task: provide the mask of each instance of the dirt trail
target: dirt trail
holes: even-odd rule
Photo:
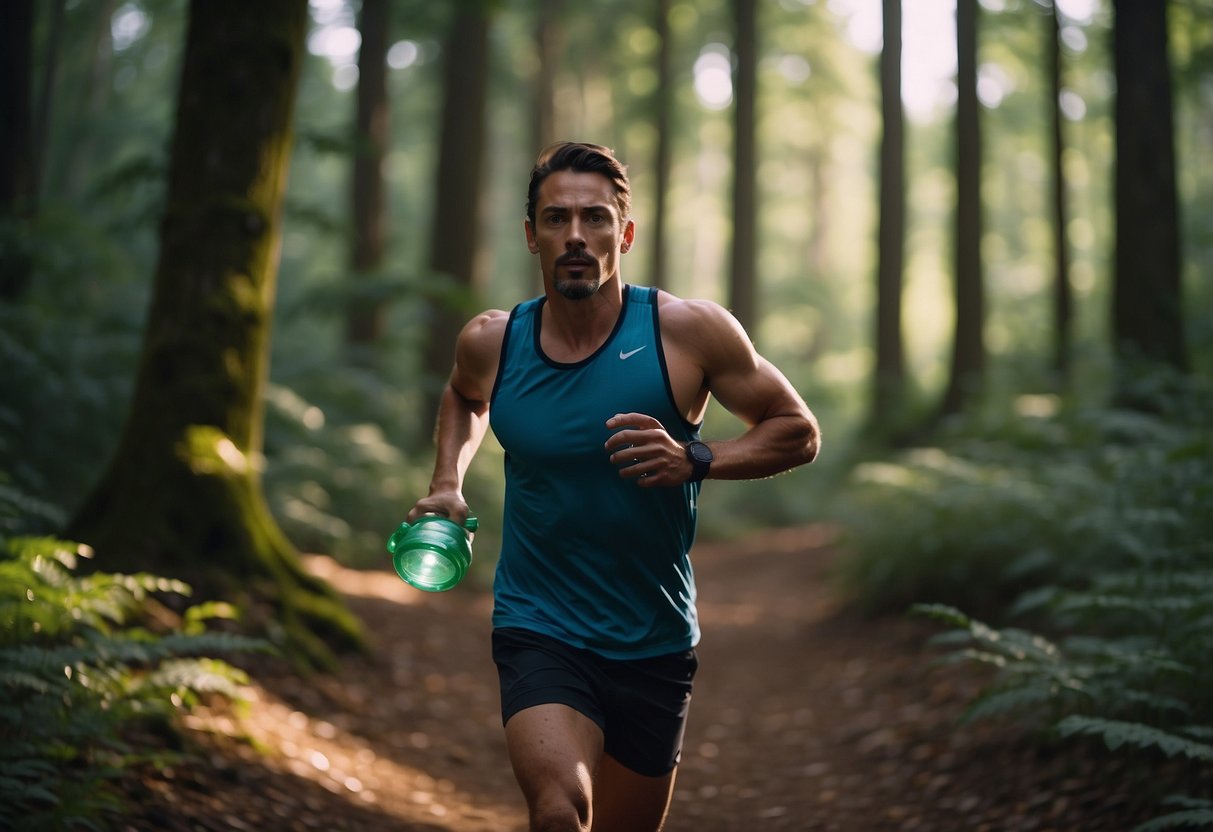
[[[827,528],[816,526],[776,532],[739,544],[701,544],[695,554],[703,632],[700,669],[668,832],[751,832],[755,830],[928,830],[932,832],[995,830],[1126,830],[1150,815],[1119,796],[1119,771],[1098,759],[1042,752],[1011,726],[957,727],[958,716],[978,684],[972,668],[932,668],[923,645],[932,627],[903,618],[862,619],[844,610],[825,577],[835,553]],[[524,810],[509,768],[499,720],[495,671],[489,656],[490,597],[467,586],[432,596],[408,588],[391,572],[351,572],[324,558],[311,558],[308,565],[338,586],[367,625],[375,649],[370,656],[347,660],[342,676],[304,681],[269,669],[256,673],[252,707],[243,713],[201,712],[189,720],[203,759],[143,778],[134,790],[144,806],[128,828],[211,830],[445,830],[449,832],[512,832],[525,828]]]

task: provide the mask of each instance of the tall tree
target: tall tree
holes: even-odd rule
[[[902,404],[905,382],[903,337],[901,320],[905,250],[905,153],[904,130],[905,116],[901,88],[902,24],[901,0],[882,0],[884,35],[880,59],[882,130],[879,169],[879,208],[875,387],[873,401],[872,425],[887,426]]]
[[[427,412],[435,412],[441,386],[453,367],[455,340],[466,316],[466,296],[478,287],[477,262],[480,244],[479,228],[483,191],[483,166],[489,62],[489,19],[485,0],[458,0],[443,48],[443,101],[429,261],[437,283],[432,298],[425,361],[426,372],[431,382]]]
[[[984,379],[985,353],[983,333],[985,307],[981,254],[982,215],[981,196],[981,151],[979,102],[977,94],[977,55],[978,9],[977,0],[958,0],[956,19],[958,69],[957,73],[956,164],[957,201],[955,231],[955,291],[956,321],[949,382],[942,404],[943,415],[957,414],[979,391]]]
[[[1117,85],[1114,110],[1116,153],[1115,178],[1115,262],[1113,332],[1117,354],[1127,367],[1139,359],[1160,361],[1182,370],[1188,368],[1181,303],[1181,277],[1174,141],[1172,87],[1168,56],[1167,3],[1159,0],[1114,0],[1113,56]]]
[[[563,48],[561,17],[564,0],[542,0],[538,3],[534,32],[537,62],[533,81],[532,124],[534,150],[537,155],[541,149],[557,141],[556,106],[556,76]]]
[[[116,454],[66,532],[71,538],[93,544],[100,564],[117,571],[146,570],[187,579],[203,597],[231,598],[253,611],[270,615],[294,658],[324,664],[331,659],[326,643],[358,645],[359,628],[330,586],[308,575],[266,506],[261,485],[263,401],[281,229],[281,207],[292,140],[292,116],[308,21],[307,0],[195,0],[190,7],[158,262],[132,402]]]
[[[87,78],[80,86],[75,104],[90,124],[95,124],[106,111],[112,87],[111,70],[114,56],[112,28],[112,19],[117,6],[117,0],[100,0],[79,8],[77,13],[88,12],[91,36],[88,42]],[[69,198],[78,200],[85,195],[89,175],[96,161],[96,130],[84,130],[79,140],[71,143],[66,149],[61,167],[63,172],[62,188]]]
[[[673,84],[671,65],[672,46],[669,19],[671,0],[658,0],[654,5],[654,26],[658,39],[656,63],[657,84],[653,97],[656,142],[654,156],[654,212],[652,228],[647,236],[650,256],[650,284],[659,288],[669,288],[669,279],[666,273],[667,253],[667,204],[672,162],[672,137]]]
[[[742,325],[752,334],[757,323],[756,246],[757,205],[756,200],[756,148],[755,102],[757,86],[757,0],[733,0],[736,35],[735,49],[736,59],[734,90],[734,139],[733,222],[729,306]]]
[[[1052,205],[1053,213],[1054,253],[1054,319],[1053,370],[1057,378],[1063,385],[1068,381],[1070,373],[1070,347],[1072,339],[1073,293],[1069,273],[1069,254],[1066,231],[1068,220],[1066,185],[1063,162],[1065,146],[1060,98],[1063,87],[1063,60],[1061,40],[1062,19],[1057,0],[1053,0],[1046,24],[1049,30],[1050,58],[1050,78],[1049,119],[1051,127]]]
[[[533,92],[532,107],[532,136],[533,152],[537,156],[542,149],[558,140],[556,104],[556,79],[564,44],[561,16],[565,0],[542,0],[538,4],[534,32],[537,62],[532,85]],[[536,295],[543,292],[542,274],[536,269],[533,275],[531,289]]]
[[[0,5],[0,125],[0,206],[0,298],[13,299],[23,294],[30,280],[32,261],[24,230],[33,212],[36,188],[35,165],[36,154],[33,139],[33,31],[34,9],[32,0],[13,0]]]
[[[354,280],[364,281],[381,267],[385,250],[387,220],[385,201],[384,161],[389,139],[389,116],[386,57],[389,27],[389,0],[362,0],[359,16],[361,39],[358,61],[358,79],[352,187],[352,206],[353,228],[351,262]],[[347,315],[346,342],[353,347],[365,347],[379,341],[386,326],[386,306],[382,298],[357,292]]]

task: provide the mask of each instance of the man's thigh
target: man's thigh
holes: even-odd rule
[[[545,802],[560,800],[576,803],[591,795],[595,773],[602,755],[603,734],[594,722],[567,705],[553,703],[533,706],[519,711],[510,717],[505,726],[506,740],[512,767],[525,797],[532,808]]]

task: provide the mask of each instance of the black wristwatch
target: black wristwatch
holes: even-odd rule
[[[707,477],[714,456],[709,446],[702,442],[697,440],[686,443],[686,455],[692,466],[692,474],[689,482],[700,482]]]

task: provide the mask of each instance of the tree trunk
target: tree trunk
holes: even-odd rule
[[[1181,279],[1171,80],[1168,59],[1167,6],[1158,0],[1114,0],[1113,52],[1117,87],[1115,102],[1115,139],[1116,145],[1115,206],[1116,224],[1113,333],[1117,355],[1127,373],[1138,360],[1159,361],[1185,371],[1188,365],[1181,308]]]
[[[538,5],[534,32],[537,63],[533,81],[532,122],[534,149],[536,155],[544,148],[558,140],[557,133],[555,99],[556,71],[560,64],[563,41],[560,24],[563,0],[542,0]]]
[[[875,387],[871,423],[876,426],[888,426],[900,411],[903,404],[905,377],[902,324],[902,305],[905,239],[905,176],[904,111],[901,90],[902,22],[901,0],[883,0],[884,42],[880,58],[883,128],[880,149],[879,209]]]
[[[1053,1],[1051,14],[1046,23],[1050,32],[1050,82],[1049,117],[1052,129],[1051,161],[1052,165],[1054,253],[1054,331],[1053,372],[1063,388],[1068,385],[1070,374],[1070,356],[1072,336],[1073,292],[1069,275],[1069,255],[1066,232],[1068,220],[1065,177],[1063,164],[1064,142],[1062,114],[1060,108],[1060,95],[1063,87],[1062,52],[1060,35],[1062,23],[1057,0]]]
[[[304,573],[295,550],[269,513],[261,488],[263,403],[281,229],[281,206],[292,140],[292,114],[308,19],[306,0],[196,0],[191,5],[153,294],[130,411],[113,461],[67,531],[68,536],[95,546],[98,566],[117,571],[144,570],[186,579],[202,597],[224,597],[240,603],[298,662],[324,665],[332,661],[326,642],[344,647],[360,644],[359,627],[330,586]]]
[[[488,16],[483,4],[474,0],[461,0],[443,49],[444,61],[443,104],[429,265],[437,283],[431,304],[425,364],[429,381],[427,412],[436,412],[439,394],[453,366],[455,340],[469,312],[468,300],[478,286],[477,264],[480,236],[488,67]]]
[[[389,139],[389,115],[386,59],[389,23],[389,0],[363,0],[359,20],[361,40],[358,62],[359,67],[352,188],[353,237],[351,263],[354,281],[364,280],[380,270],[384,256],[386,233],[385,187],[383,166]],[[386,305],[382,299],[355,293],[347,316],[346,344],[355,348],[365,348],[379,341],[386,329]]]
[[[31,276],[32,260],[26,230],[34,209],[36,181],[33,136],[32,84],[33,62],[33,0],[11,0],[0,4],[0,139],[0,299],[13,300],[24,294]]]
[[[45,164],[44,152],[49,142],[51,118],[56,89],[56,79],[59,67],[60,46],[63,34],[66,0],[59,0],[50,6],[50,17],[46,42],[42,59],[42,77],[36,99],[32,133],[33,143],[32,176],[34,181],[33,190],[36,200],[42,195]]]
[[[558,140],[556,106],[556,73],[563,50],[563,41],[560,17],[564,0],[542,0],[537,6],[537,18],[534,29],[537,64],[533,84],[532,117],[533,149],[536,156],[545,148]],[[543,294],[543,275],[536,269],[532,279],[531,290],[534,295]]]
[[[736,35],[736,65],[734,95],[734,142],[733,229],[729,306],[734,315],[753,337],[757,323],[756,284],[756,163],[755,108],[757,63],[756,0],[734,0]]]
[[[979,126],[980,115],[977,93],[977,0],[957,0],[958,96],[957,103],[957,212],[955,232],[955,252],[956,322],[949,383],[942,405],[942,413],[947,416],[961,412],[969,401],[980,392],[984,379],[985,352],[983,336],[984,300],[981,254],[982,215],[981,204],[981,148]]]
[[[95,125],[108,107],[112,82],[111,68],[113,60],[112,21],[118,0],[98,0],[87,7],[92,25],[92,37],[90,41],[87,82],[81,88],[76,104],[84,114],[88,125]],[[89,176],[96,162],[96,130],[86,129],[78,142],[74,142],[62,152],[63,180],[59,189],[71,201],[81,201],[86,193]]]
[[[654,14],[654,23],[659,42],[656,62],[657,84],[653,99],[656,142],[654,161],[654,211],[652,228],[647,236],[650,258],[650,285],[668,290],[669,282],[666,272],[667,258],[667,236],[666,207],[671,173],[672,139],[673,82],[671,67],[671,36],[669,24],[670,0],[656,0]]]

